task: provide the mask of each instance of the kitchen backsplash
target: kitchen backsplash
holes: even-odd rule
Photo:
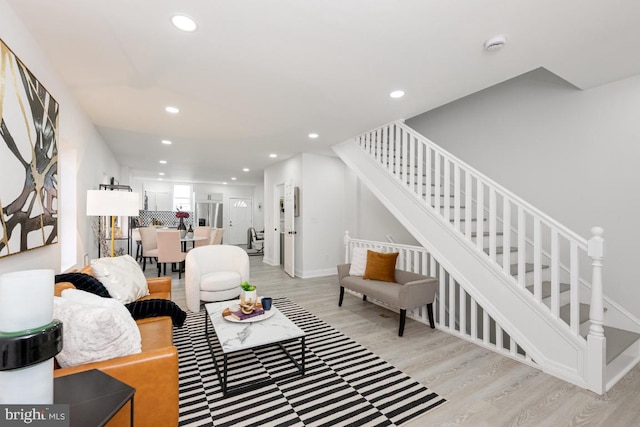
[[[152,211],[140,210],[139,220],[142,227],[154,225],[160,225],[170,227],[177,227],[179,220],[176,216],[176,211]],[[189,213],[189,218],[184,219],[185,226],[193,225],[194,217],[193,213],[189,211],[185,211]]]

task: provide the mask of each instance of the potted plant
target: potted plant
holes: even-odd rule
[[[256,287],[252,285],[251,285],[246,281],[241,284],[242,292],[241,298],[242,302],[247,303],[253,303],[257,301],[257,294]]]

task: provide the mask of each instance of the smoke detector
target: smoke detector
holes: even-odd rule
[[[484,46],[485,50],[490,52],[498,50],[503,47],[506,43],[506,39],[507,40],[505,35],[496,35],[496,36],[489,38],[486,42],[485,40]]]

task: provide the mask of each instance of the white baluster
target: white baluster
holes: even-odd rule
[[[426,179],[425,184],[425,199],[428,205],[431,206],[432,184],[432,175],[433,171],[432,160],[432,150],[428,145],[426,148],[425,175]]]
[[[417,176],[416,193],[421,201],[423,199],[424,189],[424,166],[423,162],[424,152],[424,144],[416,139],[417,149],[417,170],[416,174]]]
[[[396,125],[395,130],[395,139],[394,137],[396,153],[395,154],[395,167],[394,174],[396,178],[401,179],[401,175],[402,153],[402,137],[401,139],[402,132],[400,127]]]
[[[449,274],[449,329],[455,330],[456,306],[456,301],[455,294],[456,296],[455,287],[455,282],[453,277]]]
[[[345,234],[343,240],[345,247],[345,263],[349,263],[350,261],[350,253],[349,246],[350,240],[349,231],[345,231]]]
[[[490,322],[488,313],[483,308],[483,341],[485,345],[489,345],[490,343]]]
[[[550,267],[551,271],[551,313],[557,318],[559,318],[559,300],[560,296],[559,287],[559,266],[560,262],[559,258],[559,243],[558,232],[556,229],[552,229],[551,234],[551,257],[550,261],[551,263]]]
[[[382,129],[377,129],[375,133],[375,157],[378,162],[382,161],[381,160],[381,155],[382,135]]]
[[[502,241],[503,253],[503,257],[502,261],[503,267],[503,271],[508,274],[510,274],[511,258],[511,203],[507,196],[503,196],[503,237]]]
[[[472,177],[469,171],[465,169],[465,224],[466,222],[465,231],[465,236],[467,240],[471,241],[472,237],[472,227],[468,225],[471,224],[472,212],[472,196],[473,192],[472,185]]]
[[[460,232],[461,208],[461,194],[460,171],[460,166],[456,163],[454,167],[454,228]],[[471,224],[465,224],[465,227],[468,228]]]
[[[416,163],[416,149],[417,139],[410,135],[408,136],[409,152],[409,176],[408,185],[412,192],[416,191],[415,190],[415,185]]]
[[[445,282],[445,271],[443,267],[439,264],[439,296],[440,294],[439,302],[440,320],[440,324],[443,328],[446,324],[445,317],[445,312],[446,314],[445,308],[446,306],[445,301],[446,297]]]
[[[606,356],[606,340],[603,327],[604,318],[602,271],[604,252],[604,240],[602,237],[604,230],[598,226],[591,229],[592,237],[588,243],[588,254],[592,260],[592,281],[590,315],[590,324],[589,333],[587,337],[588,364],[588,370],[587,377],[589,389],[601,395],[604,391],[604,379]]]
[[[389,126],[387,126],[383,128],[382,135],[382,153],[381,162],[383,165],[385,169],[389,170],[388,157],[388,138]]]
[[[406,131],[402,131],[402,159],[401,180],[404,186],[408,181],[408,176],[407,176],[409,164],[408,147],[409,143],[408,138],[408,134]]]
[[[533,253],[534,275],[533,281],[534,289],[534,299],[541,302],[542,290],[542,266],[541,255],[542,251],[541,236],[541,223],[539,218],[534,217]]]
[[[435,167],[433,180],[434,190],[434,200],[432,206],[434,206],[436,213],[440,214],[440,206],[441,184],[441,156],[439,152],[434,151],[434,157]]]
[[[518,277],[518,284],[521,288],[525,288],[525,276],[526,260],[525,256],[526,252],[526,218],[524,210],[522,206],[518,205],[518,267],[517,271]]]
[[[489,190],[489,257],[492,262],[496,262],[496,258],[497,234],[497,222],[496,193],[495,189],[491,187]]]
[[[477,311],[477,305],[476,301],[472,298],[471,299],[471,308],[470,312],[471,328],[471,335],[474,340],[478,340],[478,325],[477,318],[478,320]]]
[[[476,245],[479,250],[484,250],[484,222],[483,224],[484,216],[484,187],[482,181],[479,179],[476,180],[477,185],[476,200]]]
[[[451,209],[450,200],[451,202],[450,193],[451,187],[450,168],[451,164],[447,158],[443,156],[444,177],[443,178],[443,194],[444,212],[444,216],[446,221],[450,221],[451,217]]]
[[[460,294],[459,299],[459,330],[462,335],[467,335],[466,324],[466,314],[467,312],[466,307],[466,303],[467,295],[465,290],[460,285],[459,290]]]

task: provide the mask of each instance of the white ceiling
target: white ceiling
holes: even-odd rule
[[[39,0],[6,0],[24,23],[123,165],[129,166],[135,177],[157,179],[159,171],[166,171],[165,179],[198,182],[221,182],[237,176],[237,183],[261,182],[265,167],[300,153],[331,153],[330,146],[389,121],[413,116],[531,70],[543,66],[583,90],[640,73],[640,2],[633,0],[469,0],[465,1],[427,0]],[[184,33],[172,26],[169,18],[177,12],[192,16],[199,26],[196,32]],[[509,43],[498,52],[484,52],[483,41],[497,34],[507,34]],[[163,111],[166,105],[178,106],[182,113],[172,117]],[[397,88],[407,92],[404,98],[392,99],[387,95]],[[311,131],[321,134],[315,141],[306,137]],[[161,145],[162,138],[174,141],[172,146]],[[278,153],[278,159],[268,158],[269,153]],[[161,158],[169,162],[164,167],[158,163]]]

